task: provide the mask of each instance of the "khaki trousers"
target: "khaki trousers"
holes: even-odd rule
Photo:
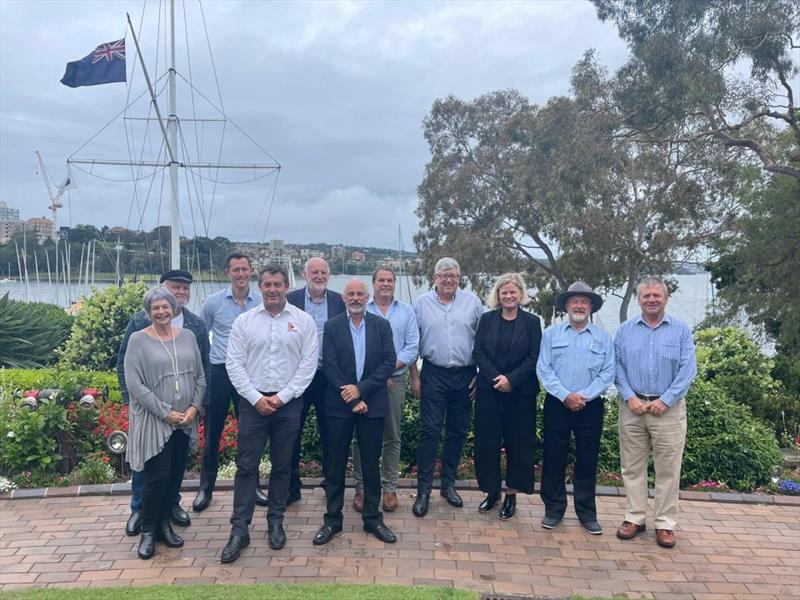
[[[627,497],[627,508],[624,520],[640,525],[645,524],[647,511],[648,491],[647,473],[650,447],[652,447],[655,472],[655,495],[654,500],[655,528],[673,530],[677,524],[679,488],[683,453],[687,427],[686,399],[682,399],[659,417],[648,413],[637,416],[628,407],[627,403],[622,400],[619,415],[619,434],[622,477]]]

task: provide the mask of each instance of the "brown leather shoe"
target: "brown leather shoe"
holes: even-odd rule
[[[392,512],[396,510],[398,506],[398,498],[396,492],[386,492],[383,496],[383,510],[387,512]]]
[[[664,529],[656,529],[656,541],[659,546],[666,548],[670,548],[674,547],[676,542],[674,534],[672,530]]]
[[[633,539],[640,533],[644,532],[647,529],[645,524],[640,525],[627,521],[623,521],[622,525],[618,529],[616,534],[619,539],[626,540]]]
[[[364,501],[363,492],[359,491],[356,491],[353,501],[352,506],[355,511],[361,513],[363,509],[363,505]]]

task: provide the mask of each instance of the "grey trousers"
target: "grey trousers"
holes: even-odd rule
[[[381,478],[383,493],[396,492],[399,472],[399,465],[401,446],[401,427],[403,411],[406,395],[406,373],[390,377],[391,385],[389,389],[389,413],[384,417],[383,436],[383,443],[381,461]],[[352,443],[353,470],[357,491],[363,491],[363,481],[360,452],[357,443]]]

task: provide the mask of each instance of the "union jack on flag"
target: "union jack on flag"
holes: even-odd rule
[[[91,86],[109,83],[126,81],[126,69],[125,38],[118,40],[97,45],[91,53],[79,60],[67,63],[65,73],[61,80],[64,85],[71,87]]]
[[[93,64],[103,60],[110,62],[116,59],[120,59],[125,60],[125,38],[112,42],[102,44],[94,50],[92,62]]]

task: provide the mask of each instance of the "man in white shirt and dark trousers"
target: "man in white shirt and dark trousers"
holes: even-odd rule
[[[316,325],[309,315],[286,302],[285,296],[288,289],[288,274],[282,266],[271,264],[261,270],[259,280],[263,303],[238,317],[232,327],[228,344],[226,368],[232,383],[245,401],[240,402],[237,465],[231,535],[221,555],[221,563],[234,562],[250,541],[248,529],[253,514],[260,461],[269,438],[271,467],[269,484],[267,520],[269,546],[276,550],[283,547],[286,539],[283,522],[290,482],[292,451],[299,431],[302,402],[297,400],[309,385],[316,371],[318,352]]]

